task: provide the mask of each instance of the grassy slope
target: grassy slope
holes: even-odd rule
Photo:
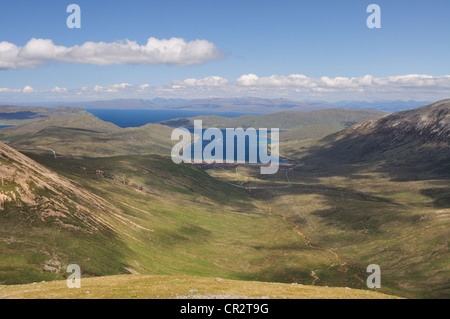
[[[108,122],[103,121],[86,112],[85,114],[70,117],[52,116],[40,119],[32,122],[14,126],[14,127],[5,128],[0,132],[5,136],[10,136],[16,139],[25,136],[37,133],[49,127],[71,128],[94,132],[112,132],[120,129],[120,127]]]
[[[0,173],[1,179],[0,192],[0,281],[7,284],[62,278],[57,274],[67,261],[74,258],[85,261],[97,255],[97,263],[88,263],[85,268],[86,274],[115,273],[121,269],[121,253],[124,247],[111,227],[104,219],[105,211],[109,214],[117,212],[117,209],[102,199],[74,185],[68,180],[53,173],[12,149],[0,144]]]
[[[0,105],[0,125],[19,125],[33,122],[40,119],[53,116],[63,117],[65,118],[81,116],[86,116],[91,114],[83,110],[77,108],[59,107],[50,108],[44,107],[24,107],[16,106]]]
[[[169,154],[173,144],[170,138],[173,128],[157,124],[150,124],[137,128],[121,128],[111,123],[105,122],[91,115],[85,115],[68,118],[60,117],[50,117],[26,124],[0,130],[0,138],[19,150],[41,154],[53,155],[52,149],[59,156],[100,157],[130,154],[141,154],[146,153]]]
[[[44,282],[25,285],[9,286],[0,286],[0,299],[60,299],[65,298],[88,299],[119,299],[123,298],[144,299],[171,299],[178,298],[197,299],[206,298],[210,299],[218,298],[222,299],[227,298],[237,299],[244,298],[302,299],[321,299],[356,299],[360,298],[367,299],[375,299],[394,298],[391,296],[366,290],[359,290],[343,288],[331,288],[300,285],[246,281],[224,280],[210,278],[190,276],[161,276],[124,275],[120,276],[113,276],[82,279],[82,287],[78,289],[68,289],[65,281]]]

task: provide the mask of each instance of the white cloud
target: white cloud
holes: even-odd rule
[[[450,75],[437,76],[412,74],[391,76],[380,78],[369,75],[358,77],[328,77],[312,78],[301,74],[283,75],[274,75],[266,77],[259,77],[254,74],[245,74],[233,81],[231,81],[219,76],[210,76],[198,79],[190,78],[183,80],[176,80],[168,84],[157,86],[146,84],[137,85],[126,83],[122,83],[104,86],[98,85],[91,87],[84,86],[77,89],[71,89],[61,88],[57,86],[49,90],[36,90],[28,86],[22,89],[0,88],[0,99],[5,101],[8,96],[19,96],[24,93],[33,93],[33,97],[56,99],[63,93],[65,98],[76,100],[110,99],[119,98],[150,98],[159,97],[172,98],[241,97],[247,96],[271,98],[287,98],[297,100],[325,100],[329,101],[348,100],[425,100],[429,101],[450,98]]]
[[[55,86],[52,90],[51,88],[51,92],[56,93],[64,93],[68,92],[67,88],[61,88],[57,86]]]
[[[317,81],[313,79],[301,74],[294,74],[287,76],[273,75],[269,77],[265,77],[261,78],[254,74],[243,75],[236,80],[235,84],[239,86],[252,87],[271,88],[284,88],[295,87],[312,88],[317,86],[316,82]]]
[[[145,45],[140,45],[135,41],[125,40],[111,43],[99,42],[87,42],[79,46],[68,47],[55,45],[51,39],[38,39],[32,38],[25,46],[21,47],[9,42],[0,42],[0,69],[36,68],[40,65],[50,62],[61,62],[81,64],[107,65],[130,64],[142,64],[157,65],[161,64],[172,65],[195,65],[224,58],[223,52],[211,42],[204,40],[195,40],[187,42],[181,38],[161,39],[149,38]]]
[[[31,86],[25,86],[22,91],[25,93],[31,93],[35,91]]]
[[[446,75],[442,76],[418,75],[414,74],[407,75],[391,76],[383,78],[376,78],[371,75],[367,75],[360,77],[336,77],[332,78],[325,76],[318,78],[311,78],[301,74],[294,74],[286,76],[275,75],[260,78],[254,74],[246,74],[238,78],[234,83],[235,86],[257,88],[272,89],[287,89],[291,88],[304,89],[311,89],[315,91],[352,90],[358,91],[362,89],[365,90],[386,90],[398,88],[401,89],[415,88],[422,89],[424,88],[444,90],[450,88],[450,76]]]
[[[211,76],[200,79],[197,79],[193,78],[182,80],[184,81],[176,81],[178,80],[173,81],[172,87],[174,88],[189,87],[222,87],[228,84],[229,83],[227,79],[217,76]]]
[[[247,75],[243,75],[236,80],[236,84],[244,86],[254,86],[258,84],[258,82],[260,79],[257,75],[253,74],[245,74]]]

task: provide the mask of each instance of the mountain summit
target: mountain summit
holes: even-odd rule
[[[338,136],[350,136],[354,134],[366,134],[385,135],[385,144],[393,146],[396,144],[411,138],[420,139],[422,143],[444,143],[448,144],[450,137],[450,98],[439,102],[412,110],[394,113],[379,118],[366,121],[355,125],[339,133]]]

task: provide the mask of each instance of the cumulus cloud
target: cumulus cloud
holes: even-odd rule
[[[56,93],[64,93],[68,92],[67,88],[61,88],[57,86],[54,87],[54,88],[50,90],[51,92]]]
[[[34,92],[34,89],[30,86],[25,86],[23,90],[24,93],[30,93]]]
[[[32,88],[32,87],[27,85],[22,89],[3,88],[0,88],[0,93],[32,93],[37,91]]]
[[[304,75],[300,74],[294,74],[286,76],[274,75],[267,77],[260,78],[254,74],[243,75],[235,81],[236,85],[247,87],[278,88],[287,88],[300,87],[311,88],[316,86],[315,80]]]
[[[211,76],[201,79],[196,79],[194,78],[186,79],[182,81],[176,81],[178,80],[173,81],[172,87],[174,88],[187,87],[222,87],[228,84],[229,83],[227,79],[217,76]]]
[[[0,69],[36,68],[40,65],[52,62],[62,62],[80,64],[107,65],[129,64],[168,65],[180,65],[184,66],[202,64],[214,60],[222,59],[224,55],[222,51],[212,43],[206,40],[194,40],[188,42],[181,38],[158,39],[151,37],[145,45],[140,45],[135,41],[126,40],[109,43],[101,42],[87,42],[79,46],[68,47],[56,45],[49,39],[38,39],[32,38],[25,46],[21,47],[6,41],[0,42]]]

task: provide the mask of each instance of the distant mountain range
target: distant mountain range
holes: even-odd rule
[[[123,99],[105,100],[81,102],[62,102],[26,103],[21,105],[36,106],[47,106],[51,107],[63,105],[85,109],[133,109],[178,110],[213,111],[218,113],[227,112],[232,112],[264,114],[286,111],[310,111],[328,108],[337,108],[359,109],[376,110],[390,113],[414,108],[431,103],[427,101],[376,101],[372,102],[362,101],[342,101],[333,103],[322,101],[306,101],[302,102],[285,99],[269,99],[249,97],[242,98],[215,98],[193,99],[167,99],[163,98],[145,99]]]
[[[316,105],[282,99],[241,98],[221,98],[199,99],[186,100],[184,99],[165,99],[157,98],[152,100],[132,99],[122,99],[106,101],[96,101],[80,103],[69,103],[68,106],[77,107],[86,109],[160,109],[177,110],[214,111],[218,113],[225,112],[257,113],[262,114],[278,112],[285,110],[308,111],[314,110],[320,108],[324,108],[327,106],[320,104]]]
[[[413,109],[424,105],[431,104],[431,101],[417,101],[413,100],[405,101],[398,100],[394,101],[376,101],[372,102],[362,101],[342,101],[334,103],[335,106],[341,108],[360,109],[377,110],[389,113]]]

